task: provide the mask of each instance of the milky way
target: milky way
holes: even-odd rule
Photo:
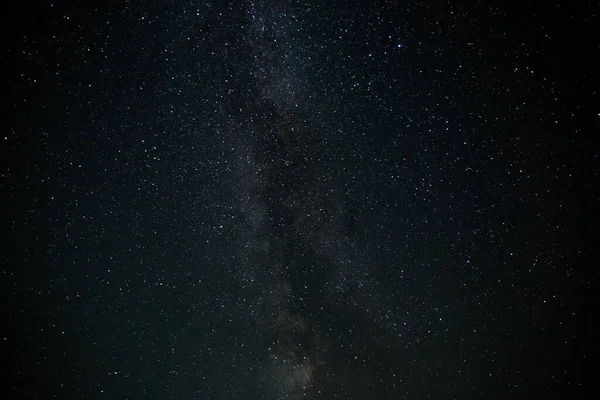
[[[6,23],[6,119],[0,146],[0,187],[3,203],[0,258],[3,332],[0,349],[10,370],[3,398],[218,399],[388,399],[581,398],[590,385],[582,374],[596,349],[597,324],[591,314],[597,291],[594,252],[598,238],[591,219],[599,198],[597,147],[598,116],[597,85],[596,5],[571,4],[536,6],[491,2],[446,2],[239,0],[209,2],[152,0],[137,2],[15,4]]]

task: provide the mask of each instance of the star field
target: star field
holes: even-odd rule
[[[500,2],[304,2],[292,0],[192,1],[25,3],[12,5],[6,20],[4,129],[0,144],[1,233],[2,355],[9,375],[2,388],[6,398],[163,399],[382,399],[581,398],[594,387],[587,376],[596,355],[598,275],[594,253],[598,236],[594,211],[599,200],[597,60],[600,48],[594,33],[599,7],[591,3],[532,6]]]

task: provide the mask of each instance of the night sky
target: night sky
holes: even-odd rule
[[[524,399],[579,399],[598,382],[588,380],[597,355],[599,291],[596,249],[600,243],[595,210],[600,202],[598,67],[598,3],[573,1],[536,7],[508,1],[324,1],[270,0],[220,1],[170,1],[38,2],[18,1],[3,10],[3,114],[0,139],[0,314],[3,399]]]

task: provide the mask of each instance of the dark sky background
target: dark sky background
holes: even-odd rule
[[[538,7],[504,1],[258,1],[174,1],[16,2],[4,10],[3,103],[0,142],[1,244],[0,252],[1,354],[5,368],[2,399],[477,399],[540,398],[583,399],[597,354],[598,267],[594,254],[600,240],[594,212],[600,199],[598,70],[598,3],[570,1]]]

